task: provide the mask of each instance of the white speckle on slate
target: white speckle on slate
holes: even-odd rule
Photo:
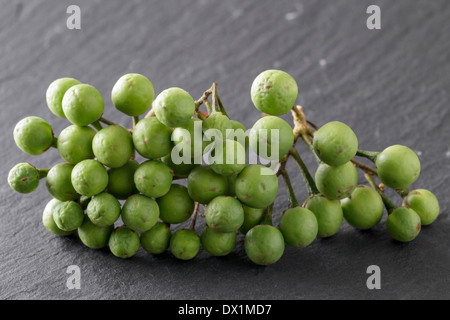
[[[325,67],[327,64],[327,60],[323,59],[320,59],[319,64],[321,67]]]
[[[231,14],[232,18],[235,19],[239,18],[243,13],[243,9],[235,9],[237,10],[233,10]]]
[[[450,148],[445,154],[446,157],[449,158],[450,158]]]
[[[422,155],[422,151],[416,151],[416,153],[419,157],[420,156]]]
[[[273,67],[276,68],[282,67],[281,66],[281,62],[280,61],[276,61],[273,63]]]
[[[304,10],[303,9],[303,5],[301,4],[297,4],[296,6],[296,10],[291,12],[286,13],[285,16],[285,20],[290,21],[297,19],[298,17],[302,15]]]

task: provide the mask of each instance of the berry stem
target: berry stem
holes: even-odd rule
[[[395,209],[397,208],[386,196],[376,184],[373,179],[373,177],[369,174],[365,172],[364,171],[364,175],[366,179],[373,188],[378,192],[382,199],[388,213],[389,214]]]
[[[151,109],[150,109],[146,115],[145,114],[144,118],[149,118],[155,116],[155,112],[153,108]]]
[[[57,144],[58,140],[56,136],[55,138],[53,135],[53,139],[51,147],[58,149],[57,148]]]
[[[313,155],[318,164],[322,163],[316,152],[313,145],[311,140],[309,134],[305,133],[302,133],[300,136],[302,140],[306,145]]]
[[[210,88],[204,92],[202,96],[197,100],[195,102],[195,111],[198,112],[199,108],[208,98],[212,93],[212,90],[217,84],[215,81]]]
[[[207,99],[204,103],[207,110],[208,114],[211,114],[212,112],[212,108],[210,103]]]
[[[356,154],[358,156],[366,158],[373,162],[377,161],[376,160],[377,155],[378,157],[379,152],[368,151],[362,150],[358,150]]]
[[[290,201],[289,207],[295,207],[299,206],[299,204],[296,198],[294,190],[288,173],[286,169],[282,169],[284,170],[281,170],[281,174],[284,180],[285,184],[287,188],[289,201]]]
[[[135,127],[139,121],[139,116],[133,116],[133,129],[134,131]]]
[[[319,192],[313,178],[312,177],[310,173],[302,159],[300,155],[296,149],[293,149],[291,153],[298,166],[303,177],[305,181],[309,196],[314,195],[319,193]]]
[[[273,203],[268,207],[266,208],[266,212],[260,224],[265,225],[272,225],[272,221],[273,211],[274,203]]]
[[[194,230],[195,228],[196,221],[198,213],[199,203],[197,202],[195,202],[194,210],[193,213],[189,227],[190,230]]]
[[[99,121],[99,120],[96,121],[91,124],[97,131],[99,131],[103,128],[100,122]]]
[[[308,121],[307,121],[301,106],[294,106],[291,111],[293,117],[294,125],[294,135],[296,139],[301,138],[302,140],[307,146],[314,156],[317,162],[320,163],[321,161],[317,155],[315,151],[311,141],[310,136],[312,136],[314,132],[308,125]]]
[[[108,125],[114,125],[119,126],[124,128],[131,133],[132,133],[132,130],[129,129],[124,127],[117,123],[110,120],[106,119],[102,117],[98,120],[98,121]]]
[[[218,94],[217,89],[216,90],[216,96],[217,102],[221,112],[229,118],[229,117],[220,98]]]
[[[50,169],[48,168],[46,169],[37,169],[39,177],[39,179],[45,178],[47,175]]]
[[[352,159],[351,161],[355,166],[356,167],[360,169],[364,172],[372,176],[378,176],[378,174],[376,170],[355,160],[356,159]]]
[[[212,111],[215,112],[220,112],[220,109],[217,104],[217,96],[216,89],[217,83],[213,83],[212,88]]]
[[[83,198],[79,200],[79,203],[83,210],[85,210],[87,207],[92,198],[93,197],[83,197]]]

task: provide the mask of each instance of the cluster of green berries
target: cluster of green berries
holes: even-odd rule
[[[298,131],[280,117],[293,109],[298,93],[296,81],[287,73],[279,70],[267,70],[256,77],[251,88],[251,98],[256,108],[264,114],[241,140],[229,132],[248,131],[240,122],[230,119],[223,108],[217,105],[218,95],[213,89],[213,107],[206,98],[197,102],[183,89],[174,87],[162,91],[156,98],[152,83],[144,75],[127,73],[117,81],[112,90],[111,99],[116,109],[134,118],[135,127],[131,130],[103,118],[104,101],[100,93],[92,86],[71,78],[61,78],[50,84],[46,96],[47,104],[52,113],[71,122],[56,138],[51,126],[43,119],[31,116],[19,121],[14,129],[14,140],[21,151],[37,156],[54,146],[64,161],[48,169],[38,169],[28,163],[21,163],[12,168],[8,177],[9,184],[16,192],[29,193],[38,187],[40,179],[46,178],[46,187],[53,199],[45,206],[42,219],[44,227],[55,235],[66,236],[76,232],[84,245],[96,249],[108,247],[116,257],[131,258],[140,247],[153,254],[159,254],[169,249],[176,258],[186,260],[194,258],[201,248],[215,256],[227,255],[235,248],[237,233],[245,235],[245,251],[250,260],[259,265],[269,265],[281,259],[286,244],[296,247],[307,247],[318,237],[330,237],[338,231],[344,219],[355,228],[368,229],[380,222],[384,209],[383,197],[378,189],[358,184],[358,175],[352,160],[359,151],[356,135],[347,125],[339,122],[328,123],[313,133],[312,149],[321,161],[315,175],[314,192],[303,204],[283,211],[278,227],[272,226],[272,208],[278,193],[278,172],[260,164],[246,164],[248,147],[261,158],[279,163],[288,160],[298,136]],[[405,192],[403,207],[393,209],[388,218],[387,230],[398,241],[410,241],[420,232],[420,226],[432,223],[439,213],[439,206],[433,194],[425,189]],[[404,146],[392,146],[375,156],[377,174],[384,185],[403,191],[418,178],[421,164],[414,152]],[[173,153],[185,150],[200,149],[201,157],[208,156],[207,164],[190,161],[180,163],[174,160]],[[206,225],[200,236],[195,230],[195,222],[202,206]],[[173,230],[172,226],[190,220],[190,227]],[[201,122],[200,145],[194,131]],[[208,114],[198,110],[202,103],[207,106]],[[179,178],[186,179],[186,186],[174,182]],[[144,159],[140,164],[135,158],[136,152]],[[139,119],[151,106],[151,110],[144,118]]]

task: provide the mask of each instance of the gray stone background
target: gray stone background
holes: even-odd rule
[[[449,91],[450,85],[450,2],[446,0],[399,1],[380,1],[346,0],[334,1],[242,0],[88,1],[0,0],[0,88],[2,140],[0,223],[0,298],[5,299],[399,299],[450,299],[449,183],[450,133]],[[179,262],[169,252],[155,257],[141,250],[130,260],[117,259],[106,249],[96,251],[84,247],[77,237],[59,238],[47,232],[41,224],[41,213],[50,198],[43,182],[34,193],[27,195],[14,193],[6,182],[9,169],[18,162],[29,162],[44,169],[62,161],[54,148],[41,156],[27,156],[14,145],[12,131],[16,123],[25,116],[33,115],[42,117],[52,124],[56,135],[70,123],[51,114],[45,103],[45,92],[49,84],[58,77],[70,76],[97,87],[106,100],[105,116],[127,126],[131,126],[131,120],[116,110],[110,102],[110,91],[116,80],[125,73],[136,72],[146,75],[153,83],[157,93],[173,85],[184,88],[197,98],[216,80],[219,84],[218,90],[230,116],[250,128],[260,115],[252,105],[249,93],[251,84],[256,75],[268,68],[282,69],[294,76],[299,86],[298,103],[302,105],[308,118],[320,125],[333,120],[345,122],[357,132],[361,149],[380,150],[392,144],[404,144],[416,150],[422,162],[422,174],[413,187],[433,190],[441,202],[441,215],[433,225],[424,228],[416,240],[408,244],[400,244],[391,239],[384,228],[385,217],[379,225],[366,232],[356,231],[345,223],[337,235],[329,239],[317,239],[309,248],[299,249],[287,247],[281,260],[268,268],[256,266],[246,258],[241,236],[234,251],[227,257],[215,258],[202,251],[193,261]],[[366,8],[372,4],[380,5],[382,30],[368,30]],[[68,30],[66,8],[73,3],[81,7],[81,30]],[[381,290],[367,290],[368,265],[378,265],[381,269]],[[68,265],[78,265],[81,270],[81,290],[67,290]],[[297,197],[303,202],[307,193],[296,167],[290,161],[287,168],[292,173]],[[275,223],[287,205],[286,191],[280,181],[280,193],[275,206]],[[297,146],[313,172],[316,165],[303,144]],[[204,222],[201,218],[196,231],[201,232]]]

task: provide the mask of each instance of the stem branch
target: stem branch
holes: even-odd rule
[[[299,206],[299,204],[296,198],[294,190],[288,173],[286,169],[284,169],[280,171],[286,185],[289,197],[290,203],[290,207],[295,207]]]
[[[292,155],[296,162],[305,181],[308,192],[310,196],[313,195],[318,194],[319,192],[313,178],[312,177],[310,173],[302,159],[300,155],[296,149],[292,149]]]
[[[366,179],[373,188],[378,192],[381,197],[386,208],[388,212],[389,215],[396,207],[387,197],[380,189],[376,184],[373,179],[373,177],[369,174],[365,172],[364,171],[364,175]]]

